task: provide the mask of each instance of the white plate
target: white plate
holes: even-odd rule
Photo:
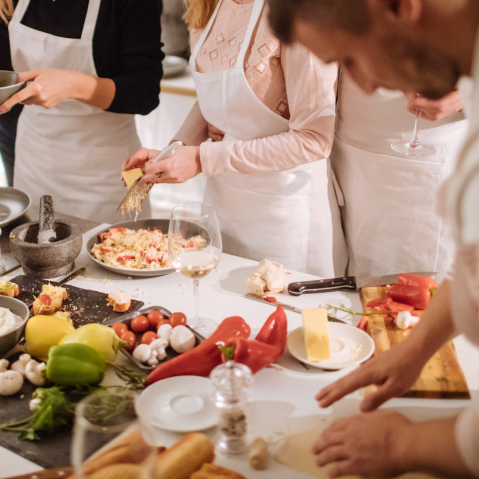
[[[163,62],[163,77],[166,78],[171,77],[182,74],[185,70],[188,65],[188,61],[183,58],[175,56],[167,55]]]
[[[136,407],[137,413],[144,422],[165,430],[177,432],[187,432],[198,431],[210,428],[218,424],[218,416],[213,401],[214,388],[210,379],[196,376],[179,376],[158,381],[145,389],[136,401]]]
[[[129,276],[149,277],[167,275],[176,271],[173,267],[151,270],[144,270],[129,268],[122,266],[114,266],[104,263],[96,258],[91,252],[91,250],[96,243],[100,243],[99,235],[108,231],[112,228],[117,228],[121,227],[134,230],[143,229],[160,229],[164,232],[168,233],[169,224],[169,220],[151,219],[146,219],[144,220],[132,220],[119,223],[110,226],[94,234],[87,242],[87,252],[90,259],[102,267],[113,272]]]
[[[360,329],[347,325],[329,322],[331,358],[317,362],[307,361],[306,350],[304,339],[304,331],[302,327],[296,329],[289,334],[287,340],[288,349],[294,357],[305,364],[318,368],[329,370],[336,370],[362,363],[371,357],[374,352],[375,346],[371,337]]]
[[[13,222],[25,213],[31,205],[31,199],[28,194],[18,189],[11,187],[0,187],[0,227],[3,227]]]

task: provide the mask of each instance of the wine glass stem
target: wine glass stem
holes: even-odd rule
[[[195,306],[194,313],[194,323],[193,327],[196,328],[200,328],[204,325],[201,324],[199,309],[199,280],[197,279],[193,279],[194,299]]]
[[[410,142],[410,146],[414,148],[415,147],[419,146],[418,135],[418,125],[419,119],[421,112],[421,110],[417,110],[416,118],[415,123],[414,129],[413,136]]]

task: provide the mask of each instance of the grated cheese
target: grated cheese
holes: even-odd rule
[[[97,259],[111,266],[120,266],[128,268],[143,270],[155,270],[172,267],[172,263],[168,258],[168,246],[167,235],[163,234],[160,230],[149,230],[141,229],[137,231],[124,228],[113,228],[107,232],[101,235],[102,242],[94,245],[91,252]],[[175,243],[175,247],[183,251],[200,250],[204,246],[205,240],[200,236],[196,236],[185,240],[181,240]]]

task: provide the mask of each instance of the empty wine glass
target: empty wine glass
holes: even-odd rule
[[[402,154],[413,156],[430,156],[436,154],[436,148],[432,145],[424,144],[418,141],[418,127],[419,119],[421,114],[421,110],[417,110],[414,129],[413,133],[413,137],[409,141],[405,140],[401,140],[395,141],[391,144],[392,149]]]
[[[199,310],[199,280],[214,271],[220,260],[222,249],[221,235],[216,215],[214,208],[205,203],[185,203],[177,206],[172,210],[168,236],[168,255],[176,270],[193,281],[195,308],[195,317],[187,321],[189,325],[205,337],[211,336],[218,324],[210,319],[200,317]]]
[[[86,397],[77,405],[75,416],[75,426],[72,447],[71,461],[77,479],[102,479],[106,477],[118,477],[121,471],[130,477],[140,477],[144,479],[157,479],[158,448],[149,445],[154,435],[145,425],[138,422],[134,406],[136,394],[128,390],[121,389],[115,392],[100,391]]]

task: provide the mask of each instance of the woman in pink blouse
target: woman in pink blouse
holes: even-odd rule
[[[215,207],[221,227],[225,252],[256,260],[267,258],[283,263],[285,267],[327,277],[344,275],[347,257],[338,204],[341,193],[330,167],[329,158],[334,133],[336,65],[324,65],[301,46],[282,46],[269,30],[263,0],[190,0],[186,18],[191,31],[192,53],[190,61],[198,96],[198,102],[175,137],[185,145],[171,158],[155,164],[147,163],[159,153],[154,150],[142,149],[125,163],[123,169],[145,167],[144,183],[182,183],[201,173],[208,178],[204,201]],[[206,141],[209,136],[216,141]]]

